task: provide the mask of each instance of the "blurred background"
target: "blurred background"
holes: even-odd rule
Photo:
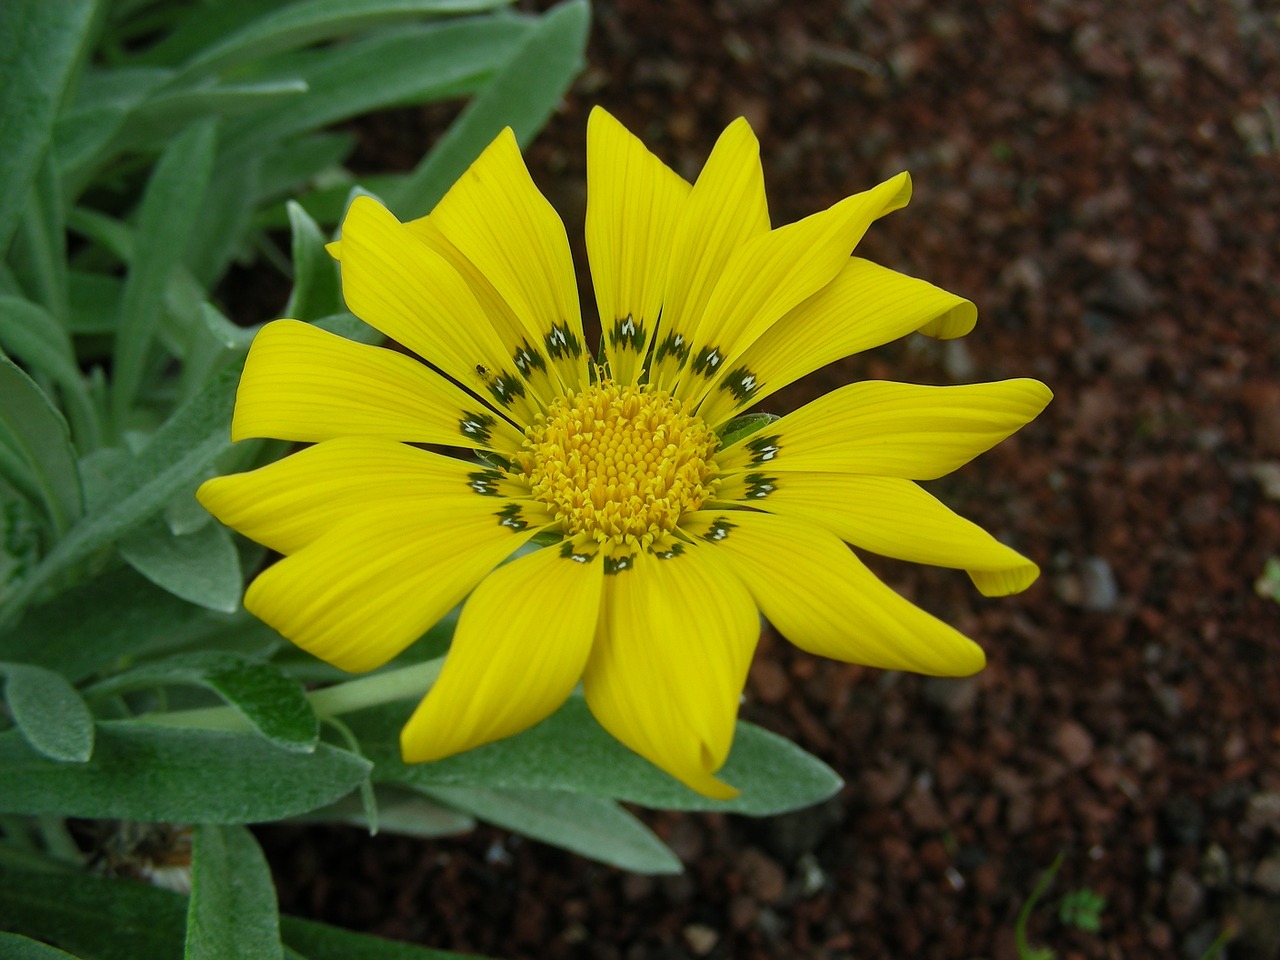
[[[1023,596],[985,601],[962,574],[872,562],[893,585],[981,642],[991,663],[969,681],[926,680],[818,661],[767,633],[751,674],[743,716],[796,741],[832,765],[848,784],[828,805],[771,821],[698,814],[642,814],[687,864],[681,877],[635,877],[491,829],[428,843],[331,827],[262,830],[286,911],[443,948],[514,958],[693,960],[697,958],[1016,958],[1016,917],[1056,855],[1064,864],[1027,923],[1029,939],[1065,958],[1201,958],[1227,929],[1231,960],[1280,958],[1280,568],[1265,576],[1280,539],[1280,4],[1257,0],[1111,3],[1098,0],[955,2],[840,0],[595,0],[587,69],[528,154],[533,176],[564,217],[579,262],[584,304],[592,302],[582,243],[586,114],[601,103],[683,175],[693,179],[723,126],[743,114],[759,135],[774,225],[793,221],[906,168],[916,184],[911,206],[875,224],[857,252],[975,300],[980,324],[968,339],[941,344],[918,337],[832,365],[767,402],[780,412],[852,378],[954,383],[1033,375],[1051,385],[1057,399],[1037,422],[932,490],[1042,565],[1042,579]],[[457,110],[403,109],[358,122],[357,170],[412,169]],[[267,320],[282,308],[263,290],[241,321]]]

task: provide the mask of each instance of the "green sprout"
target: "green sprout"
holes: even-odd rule
[[[1064,859],[1064,854],[1060,851],[1052,864],[1042,875],[1019,913],[1015,926],[1016,944],[1020,960],[1055,960],[1056,954],[1051,948],[1043,947],[1032,948],[1027,941],[1026,926],[1036,905],[1051,884]]]
[[[1100,916],[1106,905],[1106,898],[1086,886],[1064,896],[1059,907],[1058,915],[1062,924],[1095,934],[1100,928]]]

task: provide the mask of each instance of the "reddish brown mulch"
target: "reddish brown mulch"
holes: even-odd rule
[[[585,117],[592,103],[604,104],[685,175],[694,175],[722,126],[744,113],[759,133],[775,224],[799,218],[904,168],[914,175],[912,205],[875,225],[858,252],[973,298],[981,323],[967,340],[945,346],[919,338],[840,363],[774,399],[781,410],[855,377],[946,383],[1035,375],[1057,391],[1048,413],[1012,440],[934,488],[949,502],[1040,562],[1044,577],[1022,597],[984,601],[961,574],[877,564],[898,587],[982,642],[991,665],[972,681],[934,681],[818,662],[767,636],[752,673],[744,716],[793,738],[834,766],[849,784],[830,805],[774,821],[666,813],[649,818],[688,864],[681,878],[635,878],[493,830],[431,843],[339,831],[265,831],[286,910],[435,946],[515,958],[1014,958],[1013,921],[1039,875],[1061,850],[1066,862],[1030,932],[1065,958],[1199,958],[1225,925],[1237,925],[1231,960],[1280,956],[1280,608],[1253,591],[1266,557],[1280,553],[1280,483],[1264,474],[1280,468],[1280,14],[1272,2],[1107,3],[1102,0],[960,2],[596,0],[589,69],[529,155],[534,174],[578,237],[582,218]],[[1061,895],[1086,886],[1108,898],[1099,933],[1071,929],[1056,917]],[[431,113],[400,116],[425,148],[438,129]]]

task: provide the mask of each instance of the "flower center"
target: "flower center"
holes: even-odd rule
[[[534,496],[548,503],[563,522],[569,535],[587,534],[598,542],[647,546],[658,537],[673,530],[684,513],[699,509],[714,487],[715,463],[709,459],[719,441],[698,416],[684,412],[682,402],[661,391],[650,391],[647,387],[619,386],[606,379],[570,396],[557,398],[526,432],[525,446],[517,459]]]

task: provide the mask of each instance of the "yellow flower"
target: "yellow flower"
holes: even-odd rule
[[[845,544],[908,560],[964,569],[988,596],[1021,591],[1037,577],[1036,565],[951,511],[915,484],[953,471],[1036,417],[1052,395],[1034,379],[941,388],[871,381],[851,383],[736,440],[725,425],[774,391],[831,361],[913,332],[951,338],[971,331],[977,315],[971,302],[850,254],[872,221],[906,204],[911,182],[905,173],[794,224],[770,229],[756,138],[743,119],[726,128],[693,186],[665,166],[611,116],[597,108],[589,122],[587,247],[604,340],[599,365],[587,351],[565,227],[529,177],[511,131],[503,131],[428,217],[402,224],[369,197],[353,201],[334,249],[351,312],[427,361],[352,342],[291,319],[266,325],[245,364],[232,427],[234,438],[268,437],[316,444],[262,469],[206,482],[199,500],[222,521],[285,556],[250,584],[245,607],[304,649],[347,671],[368,671],[389,661],[465,598],[444,670],[401,734],[406,762],[435,760],[520,732],[557,710],[580,681],[593,716],[618,740],[699,792],[724,799],[737,792],[714,776],[727,755],[762,612],[789,641],[816,654],[876,667],[965,676],[985,665],[980,647],[880,583]],[[471,448],[483,461],[447,456],[409,444]]]

